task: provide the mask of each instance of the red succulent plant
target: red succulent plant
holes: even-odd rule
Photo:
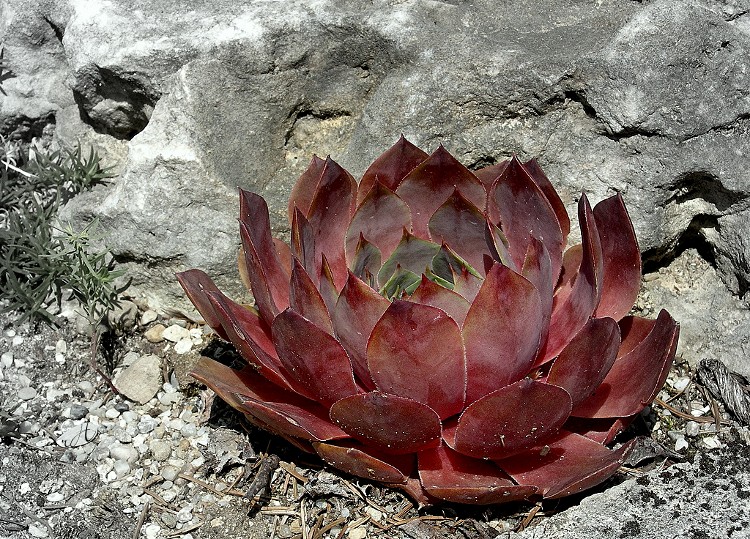
[[[240,191],[241,275],[255,297],[255,307],[238,304],[222,294],[204,272],[190,269],[177,277],[206,322],[223,338],[233,343],[249,365],[238,371],[204,357],[192,373],[256,425],[275,433],[340,470],[403,489],[421,503],[451,502],[485,504],[537,497],[558,498],[595,486],[616,472],[631,444],[612,450],[606,445],[657,396],[673,360],[680,328],[665,310],[654,321],[628,315],[640,287],[641,259],[633,227],[619,193],[592,208],[584,194],[577,203],[582,243],[565,249],[571,224],[562,201],[535,160],[523,163],[516,158],[471,172],[440,146],[431,156],[402,138],[371,165],[359,183],[333,160],[314,158],[293,189],[289,204],[291,247],[272,237],[267,204],[258,194]]]

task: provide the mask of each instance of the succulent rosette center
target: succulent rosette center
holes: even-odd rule
[[[240,274],[256,300],[254,306],[241,305],[224,296],[204,272],[190,269],[177,277],[208,325],[234,345],[249,365],[238,371],[204,357],[192,373],[256,425],[278,435],[345,472],[401,488],[421,503],[449,502],[486,504],[538,497],[557,498],[591,488],[615,473],[631,444],[612,450],[607,446],[659,392],[673,360],[680,328],[665,310],[654,321],[628,315],[640,288],[641,260],[634,231],[620,194],[601,201],[592,209],[584,193],[577,204],[582,243],[567,247],[570,221],[562,201],[535,160],[523,163],[516,158],[471,172],[441,146],[429,155],[402,138],[371,165],[359,183],[333,160],[314,157],[294,188],[289,203],[291,246],[272,237],[267,205],[259,195],[240,190]]]

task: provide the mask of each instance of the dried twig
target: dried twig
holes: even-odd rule
[[[673,414],[684,419],[697,422],[704,423],[713,423],[716,419],[712,417],[694,416],[681,411],[658,398],[655,398],[653,402],[663,407],[668,410]],[[729,424],[728,421],[721,421],[725,424]]]
[[[526,528],[541,509],[541,504],[537,503],[534,508],[531,509],[528,513],[517,525],[514,531],[517,532],[523,531]]]
[[[701,359],[698,370],[698,379],[711,393],[715,398],[723,402],[728,410],[744,425],[750,425],[750,384],[739,374],[729,371],[723,363],[715,359]]]
[[[276,455],[268,455],[260,461],[259,468],[253,480],[245,493],[246,498],[251,499],[265,491],[270,485],[274,472],[279,466],[279,457]]]
[[[149,511],[150,507],[150,502],[147,500],[144,504],[140,514],[133,532],[132,539],[139,539],[141,530]]]

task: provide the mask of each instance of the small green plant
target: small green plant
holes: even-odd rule
[[[105,250],[94,250],[90,241],[96,223],[91,223],[78,233],[72,227],[58,228],[54,226],[60,206],[78,193],[104,181],[111,176],[109,171],[101,166],[99,157],[92,149],[86,156],[79,147],[73,150],[61,150],[46,154],[38,151],[24,166],[19,164],[17,147],[3,139],[2,158],[2,172],[0,176],[0,299],[4,300],[0,312],[18,312],[20,321],[31,319],[54,324],[54,318],[48,309],[53,304],[59,305],[66,290],[79,302],[95,333],[97,325],[105,319],[107,312],[118,305],[117,296],[125,288],[117,288],[113,281],[123,273],[114,269],[111,255]]]

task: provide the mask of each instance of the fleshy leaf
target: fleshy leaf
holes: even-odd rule
[[[554,283],[552,274],[553,270],[550,257],[543,243],[535,238],[532,238],[527,251],[521,274],[533,284],[539,293],[542,317],[542,321],[539,327],[540,339],[540,349],[546,342],[549,331],[553,302]]]
[[[411,217],[409,208],[397,195],[378,181],[358,207],[349,225],[346,235],[346,257],[351,268],[354,259],[357,246],[363,236],[370,243],[377,247],[385,258],[389,257],[402,240],[403,230],[411,229]]]
[[[281,311],[288,306],[288,279],[289,275],[285,270],[285,266],[280,259],[277,251],[277,247],[271,234],[270,218],[267,204],[261,196],[246,190],[240,189],[240,214],[239,218],[242,230],[247,233],[247,237],[254,247],[261,265],[276,307]],[[251,272],[255,269],[248,267]]]
[[[320,273],[320,283],[319,290],[321,295],[330,315],[333,316],[333,311],[338,300],[339,294],[334,282],[331,270],[326,258],[325,255],[322,255],[322,261]]]
[[[485,223],[485,241],[490,255],[492,259],[506,266],[517,272],[517,267],[510,254],[508,241],[501,229],[495,226],[488,218]]]
[[[600,301],[594,316],[601,317],[610,316],[617,321],[625,316],[633,306],[640,290],[641,280],[641,256],[634,230],[623,201],[622,196],[618,194],[600,202],[594,207],[593,212],[600,238],[603,256],[603,272],[602,293]]]
[[[563,263],[557,287],[558,289],[571,288],[580,268],[583,256],[583,244],[576,244],[565,251],[563,258]]]
[[[272,335],[281,362],[288,374],[289,382],[295,390],[328,406],[340,399],[358,392],[349,358],[339,342],[329,334],[292,310],[288,309],[278,315],[272,325]]]
[[[218,288],[212,280],[205,272],[196,269],[193,269],[178,273],[177,272],[176,277],[190,300],[200,313],[207,325],[213,329],[223,340],[229,340],[221,324],[220,318],[216,314],[207,294],[213,292],[220,292]]]
[[[283,241],[277,238],[273,238],[274,245],[280,265],[281,270],[283,271],[287,280],[291,277],[292,257],[290,246]]]
[[[538,292],[528,280],[502,265],[496,263],[488,273],[468,312],[462,330],[466,351],[468,377],[467,394],[467,404],[495,390],[519,380],[528,373],[538,350],[542,320],[542,310]]]
[[[618,434],[625,430],[634,420],[639,414],[626,417],[596,419],[588,418],[570,417],[563,427],[564,430],[576,433],[584,436],[601,444],[606,445],[610,444]]]
[[[533,158],[522,165],[526,170],[534,181],[544,194],[556,214],[563,236],[564,241],[570,232],[570,220],[564,205],[559,195],[539,165],[536,158]]]
[[[281,389],[264,378],[251,367],[246,367],[238,371],[203,356],[190,374],[204,383],[226,400],[225,395],[233,394],[239,397],[234,399],[235,407],[255,417],[279,433],[309,440],[332,440],[350,437],[331,422],[324,407],[295,393]]]
[[[515,156],[504,172],[498,179],[489,193],[488,212],[493,223],[499,223],[509,242],[509,251],[517,267],[522,267],[531,237],[535,237],[544,243],[552,262],[552,272],[556,279],[561,267],[564,239],[561,228],[554,211],[547,198]]]
[[[375,481],[392,484],[399,483],[406,483],[408,475],[414,467],[414,456],[386,455],[365,447],[352,444],[340,444],[314,443],[314,447],[320,457],[329,464],[334,467],[356,476]]]
[[[412,214],[412,231],[415,236],[424,239],[429,238],[428,222],[437,209],[441,206],[457,188],[465,198],[473,203],[476,207],[484,208],[486,201],[486,192],[480,181],[448,152],[441,146],[404,178],[396,190],[396,194],[409,206]]]
[[[429,406],[443,419],[460,412],[464,403],[466,384],[466,367],[464,349],[459,328],[454,320],[443,311],[434,307],[395,299],[372,330],[367,347],[367,358],[369,370],[375,384],[381,391],[409,398]]]
[[[526,378],[488,394],[468,406],[459,419],[455,432],[455,450],[465,455],[478,458],[502,459],[527,450],[556,433],[568,418],[571,410],[571,399],[567,391],[557,386],[539,382]]]
[[[471,303],[473,303],[481,288],[484,282],[483,278],[476,276],[476,272],[471,272],[465,268],[461,268],[460,272],[454,272],[452,276],[453,285],[452,290],[460,295]]]
[[[335,332],[340,342],[348,352],[355,374],[362,384],[369,389],[375,389],[367,365],[367,343],[373,328],[391,303],[350,272],[349,278],[340,295],[332,315]]]
[[[314,154],[308,167],[299,178],[292,190],[288,204],[288,217],[291,224],[296,207],[303,213],[303,215],[307,216],[320,180],[326,161],[321,159]]]
[[[611,318],[590,319],[586,324],[562,351],[552,365],[547,378],[547,383],[554,384],[566,389],[571,396],[574,406],[588,398],[602,382],[614,363],[620,343],[620,331],[616,322]]]
[[[333,330],[331,318],[326,305],[321,294],[299,261],[295,258],[293,264],[293,268],[290,283],[290,305],[292,309],[320,328],[333,335]]]
[[[599,418],[628,416],[639,412],[654,399],[664,382],[674,357],[679,331],[679,326],[666,311],[662,309],[653,328],[643,340],[629,352],[616,360],[604,380],[591,397],[579,404],[573,411],[573,416]],[[626,336],[624,340],[630,345],[631,340]]]
[[[360,239],[353,256],[351,267],[352,272],[359,278],[368,283],[371,287],[375,287],[374,277],[379,270],[382,264],[382,257],[381,252],[377,247],[366,240],[361,234]]]
[[[423,161],[428,158],[428,154],[418,148],[407,140],[402,134],[396,143],[373,162],[364,174],[359,186],[357,196],[357,203],[360,204],[365,198],[376,183],[378,181],[392,191],[395,191],[403,178]]]
[[[632,442],[624,445],[615,451],[610,450],[598,443],[578,434],[561,432],[556,440],[548,442],[546,446],[536,448],[496,463],[521,485],[534,485],[545,498],[557,498],[583,491],[599,484],[614,474],[620,466],[631,447]]]
[[[330,413],[331,420],[344,431],[369,446],[388,453],[402,454],[411,453],[435,446],[439,443],[441,432],[440,420],[436,412],[426,405],[411,399],[378,391],[355,395],[340,400],[331,406]]]
[[[314,242],[317,255],[325,254],[331,268],[335,283],[341,287],[346,280],[348,271],[346,261],[344,246],[347,227],[354,211],[356,192],[356,182],[349,173],[328,157],[319,184],[311,204],[308,219],[314,234]],[[317,265],[315,271],[307,270],[310,274],[318,276],[321,268]],[[320,264],[319,256],[315,263]]]
[[[455,283],[455,279],[456,275],[464,271],[481,280],[481,274],[470,264],[451,248],[447,244],[443,243],[431,262],[431,271],[439,277],[451,283]]]
[[[535,493],[537,489],[532,486],[520,486],[511,481],[508,475],[493,463],[464,456],[443,445],[437,448],[421,451],[418,455],[419,474],[422,485],[429,494],[437,498],[451,502],[483,505],[508,502],[523,499]]]
[[[485,237],[485,218],[478,208],[467,200],[456,190],[448,199],[433,215],[429,221],[429,231],[433,241],[447,244],[473,267],[477,268],[481,266],[484,254],[490,254]]]
[[[459,294],[431,280],[424,274],[419,285],[409,298],[410,301],[438,308],[447,314],[461,327],[463,324],[471,304]]]
[[[420,275],[430,266],[433,258],[440,250],[440,246],[431,242],[417,238],[404,229],[402,238],[399,244],[388,260],[384,263],[378,274],[377,278],[379,283],[383,283],[387,282],[396,270],[397,265],[403,269]]]
[[[510,159],[507,159],[495,164],[474,171],[475,176],[478,178],[488,192],[489,192],[494,183],[503,173],[510,163]]]
[[[308,274],[312,273],[316,277],[320,274],[315,272],[319,270],[318,265],[318,257],[315,246],[314,232],[308,220],[300,210],[296,210],[293,215],[291,230],[291,254],[301,262]]]
[[[388,281],[384,284],[380,290],[381,295],[388,299],[398,299],[405,295],[410,295],[418,286],[420,282],[420,278],[417,274],[407,270],[402,269],[399,265]]]
[[[555,357],[579,331],[592,315],[601,295],[602,271],[602,254],[599,236],[590,206],[584,193],[579,202],[578,212],[583,242],[582,260],[579,271],[570,289],[555,295],[548,339],[540,353],[537,364],[541,364]]]
[[[210,293],[208,296],[215,313],[220,320],[227,338],[235,347],[245,360],[255,365],[265,378],[281,387],[292,389],[281,362],[276,353],[276,349],[267,332],[267,326],[255,312],[231,300],[219,291]]]

